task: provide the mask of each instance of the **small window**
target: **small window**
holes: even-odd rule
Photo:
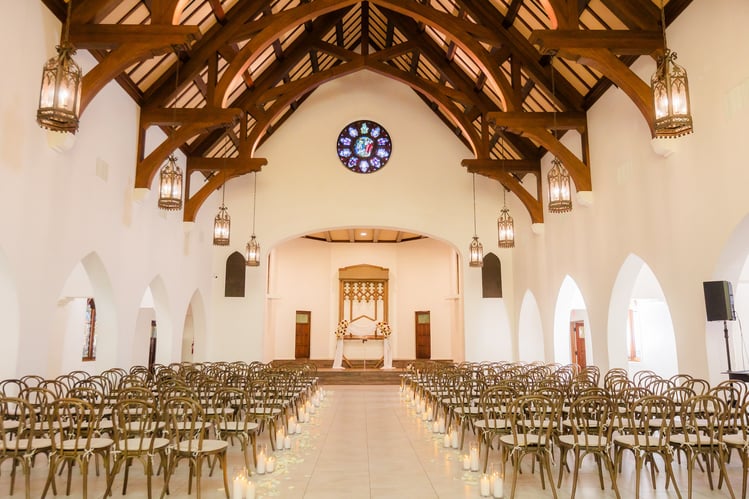
[[[96,357],[96,308],[94,298],[87,298],[86,303],[85,321],[84,330],[84,343],[82,355],[82,361],[94,361]]]
[[[245,257],[240,253],[235,250],[227,259],[226,263],[225,286],[225,297],[245,297],[245,286],[246,264]]]
[[[482,298],[502,298],[501,265],[499,258],[494,254],[490,252],[483,258],[483,265],[481,270],[482,274]]]
[[[641,328],[639,323],[639,319],[636,301],[632,301],[628,310],[627,323],[627,344],[628,360],[632,362],[641,362],[641,340],[640,336]]]

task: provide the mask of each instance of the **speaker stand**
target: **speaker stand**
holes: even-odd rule
[[[723,321],[724,325],[724,330],[723,328],[726,348],[727,360],[728,369],[726,370],[730,373],[732,371],[731,362],[728,331],[727,325],[727,321],[725,320]]]

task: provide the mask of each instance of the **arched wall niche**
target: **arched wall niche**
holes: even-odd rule
[[[532,361],[546,360],[543,332],[543,328],[539,306],[533,293],[529,289],[524,294],[520,309],[518,325],[518,341],[519,355],[518,360],[531,362]]]
[[[168,364],[174,361],[172,351],[175,340],[174,323],[170,312],[168,293],[162,276],[157,275],[144,291],[137,316],[133,349],[132,354],[133,363],[147,366],[151,332],[151,321],[156,321],[156,332],[157,336],[156,351],[156,364]]]
[[[594,363],[592,343],[593,334],[590,328],[590,322],[587,315],[587,308],[582,294],[577,284],[573,278],[567,275],[563,281],[558,292],[554,315],[554,361],[563,364],[568,364],[572,362],[571,351],[571,335],[570,328],[573,321],[583,322],[586,353],[585,357],[587,366]]]
[[[92,252],[79,261],[72,269],[61,290],[55,312],[54,329],[49,338],[51,346],[47,364],[47,376],[54,376],[75,370],[83,370],[93,373],[97,373],[109,367],[117,365],[117,343],[118,335],[116,310],[109,275],[103,262],[96,252]],[[94,298],[96,307],[95,336],[95,360],[83,362],[82,357],[85,330],[86,302],[88,298]]]
[[[632,374],[640,370],[651,370],[664,377],[669,377],[679,372],[674,330],[668,305],[659,282],[649,265],[637,255],[629,254],[621,266],[612,291],[608,314],[608,340],[609,366],[627,369]]]

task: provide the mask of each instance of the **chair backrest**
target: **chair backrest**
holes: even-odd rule
[[[525,441],[524,435],[531,434],[541,437],[540,445],[550,445],[551,437],[554,427],[553,423],[559,419],[558,404],[548,396],[537,394],[532,394],[519,397],[513,401],[510,409],[512,433],[515,447]]]
[[[721,424],[724,420],[727,404],[717,396],[708,394],[709,395],[696,395],[686,400],[681,407],[681,416],[684,429],[684,432],[689,434],[690,440],[695,441],[700,445],[718,444],[716,439],[719,433]]]
[[[55,396],[51,391],[35,386],[24,388],[17,397],[25,400],[30,403],[38,417],[41,417],[47,413],[48,406],[57,398]]]
[[[572,433],[578,441],[586,446],[601,445],[610,442],[613,424],[614,405],[610,398],[603,394],[590,392],[592,394],[582,396],[573,401],[570,407],[569,418],[571,425]]]
[[[490,421],[497,420],[510,420],[510,409],[513,401],[517,396],[516,392],[510,387],[503,385],[489,387],[482,393],[480,401],[481,412],[486,423],[486,428],[491,428]]]
[[[673,421],[675,414],[674,403],[665,396],[657,395],[648,395],[634,402],[628,409],[627,417],[630,429],[635,441],[635,446],[646,447],[667,447],[673,426]]]
[[[20,379],[6,379],[1,381],[0,382],[0,396],[7,397],[18,397],[23,390],[28,387],[25,382]]]
[[[175,397],[169,399],[164,402],[162,415],[166,420],[166,429],[168,437],[175,446],[182,442],[188,442],[188,452],[201,451],[203,447],[205,423],[204,412],[199,402],[195,398],[181,397]]]
[[[3,448],[17,453],[23,450],[30,454],[32,451],[32,440],[35,436],[36,430],[35,425],[37,418],[33,406],[27,401],[23,399],[15,397],[2,397],[0,400],[0,442],[4,443]],[[2,450],[0,450],[0,456],[2,456]]]
[[[133,398],[126,398],[118,401],[113,408],[113,435],[119,449],[128,452],[146,450],[152,451],[155,439],[158,435],[159,426],[157,422],[156,405],[150,401]]]
[[[85,400],[73,398],[56,399],[49,405],[48,418],[49,427],[58,432],[57,436],[51,439],[53,451],[67,455],[80,453],[91,448],[91,439],[94,432],[90,431],[96,420],[96,414],[93,407]],[[69,443],[63,446],[63,441]]]

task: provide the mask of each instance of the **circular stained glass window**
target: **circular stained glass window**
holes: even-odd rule
[[[345,167],[356,173],[369,173],[376,172],[386,164],[391,157],[392,145],[389,134],[382,126],[375,122],[367,120],[360,120],[351,123],[345,127],[338,136],[337,145],[337,153],[340,160]]]

